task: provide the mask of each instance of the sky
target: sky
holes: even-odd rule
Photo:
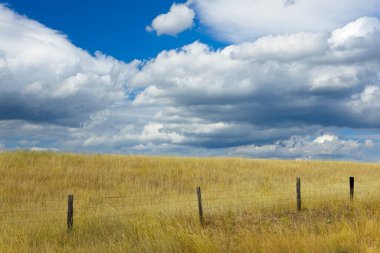
[[[244,0],[134,1],[12,0],[0,1],[0,151],[22,149],[42,151],[47,150],[68,152],[192,156],[227,156],[261,158],[347,160],[380,162],[380,4],[379,0]]]

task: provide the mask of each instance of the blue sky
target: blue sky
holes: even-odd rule
[[[296,1],[284,0],[251,1],[241,0],[137,1],[20,1],[0,1],[0,151],[19,149],[131,154],[202,156],[234,156],[297,159],[323,159],[380,161],[380,48],[380,2],[376,0],[355,1],[303,0]]]
[[[111,1],[93,0],[73,1],[75,0],[57,1],[38,0],[34,1],[13,0],[11,1],[0,1],[0,2],[7,3],[9,7],[21,14],[38,21],[50,28],[60,31],[68,36],[71,42],[77,46],[85,49],[92,53],[99,51],[127,62],[136,59],[147,59],[155,56],[163,50],[168,49],[177,48],[195,41],[200,40],[216,48],[226,46],[225,42],[217,41],[207,34],[207,29],[196,26],[176,37],[168,36],[157,36],[151,33],[146,33],[145,28],[158,14],[167,12],[173,3],[173,0],[153,1],[146,0],[136,1],[113,0]]]

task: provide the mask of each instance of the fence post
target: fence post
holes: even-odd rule
[[[349,177],[350,193],[350,201],[353,201],[354,195],[354,177]]]
[[[67,218],[67,227],[69,232],[72,231],[73,225],[73,202],[74,198],[73,195],[68,195],[68,201]]]
[[[198,202],[199,216],[201,224],[203,225],[204,223],[203,210],[202,203],[201,188],[199,187],[197,187],[197,194]]]
[[[296,196],[297,200],[297,210],[300,211],[301,211],[301,179],[299,178],[297,178],[296,183],[296,192],[297,198]]]

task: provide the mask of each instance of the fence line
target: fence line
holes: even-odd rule
[[[138,198],[143,200],[157,197],[170,196],[187,196],[194,193],[177,194],[179,193],[171,193],[169,194],[164,194],[136,195],[114,196],[108,196],[86,197],[76,197],[77,200],[89,200],[110,199],[123,199]],[[10,203],[19,202],[17,203],[26,202],[59,202],[66,201],[66,197],[62,197],[58,199],[16,199],[12,198],[0,199],[0,202],[6,203]],[[211,193],[223,193],[227,192],[231,193],[233,192],[256,191],[261,189],[257,187],[242,188],[240,186],[238,190],[227,189],[225,190],[207,190],[210,188],[205,188],[208,195]],[[288,185],[290,186],[275,187],[276,190],[286,190],[293,189],[294,185]],[[363,183],[374,182],[379,183],[380,188],[380,182],[377,180],[364,180],[366,181],[355,180],[355,184],[359,183]],[[373,187],[365,186],[361,186],[360,189],[367,189]],[[341,189],[345,190],[348,188],[339,186],[339,188],[333,190]],[[342,181],[338,183],[346,183],[346,181]],[[264,193],[260,192],[262,194],[268,194]]]
[[[161,202],[132,204],[126,205],[107,205],[85,206],[75,207],[74,210],[84,210],[88,209],[107,208],[133,207],[140,206],[150,207],[153,206],[161,205],[161,206],[169,204],[188,203],[193,203],[198,201],[196,200],[189,200],[187,201],[183,201]],[[245,199],[255,197],[280,196],[286,196],[286,199],[294,199],[289,197],[289,194],[262,194],[258,195],[251,195],[233,196],[226,198],[202,198],[203,201],[223,201],[241,199]],[[66,209],[25,209],[21,210],[18,209],[14,210],[0,210],[0,213],[5,213],[20,212],[20,213],[27,212],[47,212],[66,211]],[[302,199],[309,199],[319,197],[343,197],[335,193],[336,194],[322,194],[318,195],[314,194],[310,196],[308,195],[303,195]],[[363,194],[365,193],[360,193],[360,195]],[[357,192],[356,195],[359,195]]]
[[[374,189],[374,186],[361,186],[362,183],[373,182],[379,182],[375,180],[360,180],[356,181],[350,176],[347,187],[336,187],[317,190],[301,190],[301,180],[297,177],[297,187],[292,186],[276,187],[275,190],[283,192],[273,193],[267,193],[257,190],[261,189],[251,187],[235,189],[211,190],[203,189],[201,194],[201,187],[197,187],[194,199],[190,199],[184,200],[178,197],[188,197],[190,194],[167,194],[115,196],[109,196],[85,198],[75,198],[75,205],[73,196],[69,194],[68,208],[36,209],[0,209],[0,214],[29,213],[55,213],[67,211],[67,217],[68,231],[73,227],[73,220],[75,211],[82,210],[103,210],[109,208],[119,209],[126,208],[135,208],[140,210],[127,211],[129,210],[122,211],[124,215],[136,215],[144,213],[155,214],[160,214],[177,213],[185,208],[194,211],[198,207],[200,222],[204,225],[204,211],[231,208],[240,208],[244,206],[260,207],[263,206],[275,206],[280,203],[284,203],[288,201],[293,205],[296,203],[296,210],[302,211],[301,200],[306,200],[303,204],[307,204],[313,201],[317,198],[324,198],[318,202],[330,199],[343,199],[352,201],[359,196],[372,196],[369,192],[362,192],[362,190]],[[160,198],[169,196],[174,196],[178,198],[172,200],[156,201],[148,203],[136,203],[136,201],[132,201],[133,203],[117,205],[113,204],[85,205],[81,205],[81,201],[90,200],[106,200],[110,199],[119,200],[130,200],[138,197],[140,201],[160,197]],[[48,220],[25,220],[1,221],[0,224],[17,224],[41,222],[47,222]],[[48,199],[24,200],[15,203],[34,202],[38,203],[45,202],[61,202],[65,200],[63,199]],[[163,210],[144,210],[138,208],[153,207],[161,208],[162,206]],[[171,205],[177,205],[179,204],[185,204],[187,205],[176,206],[175,210],[170,210]],[[1,203],[14,203],[9,199],[4,200],[0,200]],[[308,182],[302,182],[302,189],[304,189]],[[237,200],[244,200],[244,203],[236,203]],[[268,201],[266,197],[275,197]],[[121,213],[114,216],[121,217]],[[80,206],[75,206],[78,201]],[[228,197],[218,197],[227,195],[228,193]],[[245,191],[247,194],[240,194]],[[103,217],[110,217],[108,214]],[[59,219],[50,220],[51,221],[56,221]]]
[[[157,202],[146,204],[139,203],[139,204],[121,205],[116,206],[112,205],[105,205],[89,206],[85,206],[77,208],[73,208],[77,210],[86,209],[92,209],[108,207],[110,208],[127,207],[145,206],[148,207],[152,206],[173,204],[184,203],[192,203],[197,201],[195,200],[188,200],[190,201],[185,201],[167,202]]]
[[[0,210],[1,215],[2,214],[9,213],[17,212],[15,213],[22,213],[39,212],[53,212],[62,211],[66,211],[66,209],[27,209],[21,210],[15,209],[17,210]]]
[[[37,223],[41,223],[57,221],[60,219],[47,219],[49,220],[43,219],[45,220],[26,220],[16,221],[4,222],[0,222],[0,224],[9,225],[18,224],[22,224]]]
[[[59,199],[11,199],[5,198],[7,199],[0,199],[0,203],[10,203],[19,202],[17,203],[24,202],[61,202],[66,200],[64,198],[57,200]]]
[[[111,208],[126,207],[130,207],[143,206],[147,207],[160,205],[173,204],[193,203],[198,201],[195,198],[194,200],[174,201],[176,200],[170,201],[159,202],[143,203],[139,203],[124,205],[103,205],[87,206],[83,206],[75,207],[74,210],[92,209],[103,208],[107,207]],[[259,194],[253,193],[242,195],[232,195],[228,198],[224,197],[213,197],[215,198],[205,197],[201,199],[204,201],[219,201],[226,200],[245,199],[255,197],[255,198],[262,197],[284,196],[288,197],[289,195],[294,193],[289,192],[285,194],[283,193],[261,193]],[[66,209],[60,208],[58,209],[26,209],[18,210],[20,209],[12,210],[6,210],[0,209],[0,213],[5,214],[3,213],[18,212],[22,213],[25,212],[47,212],[62,211],[66,211]],[[338,197],[337,193],[333,194],[326,194],[326,193],[318,195],[314,193],[324,193],[321,191],[302,191],[305,197],[302,198],[321,197],[334,196]],[[221,191],[218,193],[227,193],[227,191]],[[312,194],[312,196],[308,196],[308,194]],[[358,195],[358,193],[355,194]]]

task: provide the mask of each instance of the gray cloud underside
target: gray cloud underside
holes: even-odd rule
[[[237,44],[215,51],[199,41],[176,50],[165,51],[149,61],[125,63],[99,53],[93,56],[71,44],[63,35],[27,18],[19,16],[5,7],[0,7],[0,104],[0,148],[55,148],[61,150],[74,151],[201,155],[240,155],[258,157],[312,158],[334,158],[364,160],[376,160],[375,150],[379,149],[379,139],[370,137],[360,138],[344,136],[342,129],[354,129],[366,136],[369,130],[377,134],[380,127],[380,50],[378,46],[380,39],[380,21],[376,18],[364,17],[330,33],[296,33],[284,35],[262,37],[252,42]],[[321,135],[327,142],[320,142]]]
[[[264,37],[255,42],[231,46],[219,51],[213,51],[205,45],[197,42],[178,51],[163,52],[155,59],[144,66],[130,81],[131,86],[146,88],[134,101],[135,106],[148,105],[163,105],[176,108],[172,110],[163,110],[160,115],[167,120],[176,115],[186,115],[186,117],[197,117],[216,122],[226,122],[243,123],[268,127],[272,126],[301,124],[331,127],[379,128],[380,122],[378,110],[380,50],[377,44],[380,40],[380,25],[378,19],[364,18],[357,21],[340,34],[338,30],[331,34],[309,34],[305,33],[273,37]],[[362,36],[351,35],[351,29],[368,25],[372,27]]]
[[[78,126],[87,119],[89,114],[102,110],[123,99],[127,72],[129,71],[126,64],[99,53],[93,56],[71,44],[65,36],[36,22],[18,15],[1,5],[0,7],[0,119],[7,120],[24,120],[40,122],[47,122],[65,125]]]

